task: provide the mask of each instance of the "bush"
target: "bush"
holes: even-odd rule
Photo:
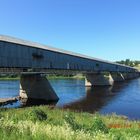
[[[68,123],[71,128],[75,131],[77,130],[81,130],[82,128],[83,127],[79,124],[75,122],[75,118],[70,112],[68,115],[67,113],[64,117],[64,121],[65,119],[66,123]]]
[[[91,129],[94,131],[102,131],[100,132],[108,133],[109,129],[108,128],[102,120],[101,118],[95,117],[93,121],[93,123]]]
[[[29,115],[30,120],[35,121],[42,121],[47,120],[47,114],[43,111],[40,109],[36,109],[32,110],[31,113],[30,111],[28,115]]]
[[[90,132],[93,133],[99,131],[103,132],[104,133],[108,133],[109,131],[109,129],[108,128],[102,120],[103,119],[98,118],[100,117],[96,117],[93,119],[93,123],[89,126],[81,124],[79,124],[75,121],[75,117],[70,113],[64,116],[64,118],[65,119],[66,123],[68,123],[71,128],[75,131],[78,130],[82,130],[86,132]]]

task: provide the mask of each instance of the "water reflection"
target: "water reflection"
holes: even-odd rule
[[[140,117],[140,78],[138,79],[116,83],[111,87],[99,87],[87,88],[83,85],[85,85],[85,81],[84,80],[70,79],[56,80],[52,80],[50,81],[55,91],[60,99],[57,103],[44,101],[32,100],[29,99],[25,101],[25,100],[18,101],[14,103],[6,105],[3,107],[11,108],[22,107],[36,105],[44,104],[49,105],[53,105],[60,108],[67,108],[73,110],[79,111],[83,111],[93,113],[96,111],[98,111],[103,114],[109,114],[113,112],[114,112],[119,115],[123,115],[127,116],[132,119],[139,119]],[[0,81],[0,98],[4,98],[15,97],[19,95],[19,81]]]
[[[55,106],[57,103],[57,101],[49,101],[38,99],[40,100],[36,99],[20,99],[19,102],[20,102],[20,106],[23,107],[37,106],[40,105],[48,105]]]
[[[131,83],[129,82],[125,82],[127,83],[116,83],[112,86],[96,87],[86,87],[86,96],[81,99],[78,100],[70,103],[63,106],[63,108],[67,108],[78,111],[82,111],[86,112],[93,113],[100,110],[102,108],[108,104],[112,101],[116,102],[115,101],[115,97],[117,99],[118,96],[121,96],[119,95],[124,93],[120,92],[127,86],[129,86],[127,85]]]

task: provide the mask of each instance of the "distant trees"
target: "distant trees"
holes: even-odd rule
[[[129,59],[125,59],[127,60],[116,61],[116,63],[127,65],[133,67],[138,66],[140,63],[140,61],[135,60],[133,61]]]

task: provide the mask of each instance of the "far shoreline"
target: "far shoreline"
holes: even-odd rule
[[[81,80],[85,78],[84,76],[47,76],[45,77],[49,80],[55,80],[68,79],[80,79]],[[20,77],[19,76],[17,77],[12,78],[14,77],[0,77],[0,81],[13,81],[20,80]]]

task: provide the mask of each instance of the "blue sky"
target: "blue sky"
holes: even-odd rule
[[[28,40],[37,42],[59,48],[80,53],[99,58],[112,61],[125,59],[129,58],[133,60],[140,60],[140,0],[0,0],[0,34],[8,35],[17,37]]]

